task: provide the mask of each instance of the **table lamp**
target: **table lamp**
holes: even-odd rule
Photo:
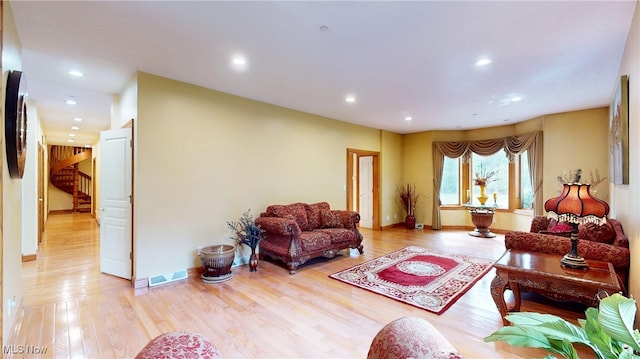
[[[592,196],[590,192],[590,184],[572,183],[563,184],[563,191],[558,197],[547,200],[544,207],[547,212],[547,217],[555,219],[559,222],[566,222],[572,225],[571,238],[571,250],[561,259],[561,265],[565,267],[579,269],[587,269],[588,265],[583,257],[579,256],[577,249],[578,243],[579,224],[590,223],[594,223],[601,225],[606,224],[606,217],[609,212],[609,204]]]

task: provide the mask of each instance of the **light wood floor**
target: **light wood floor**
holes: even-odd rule
[[[363,229],[365,254],[361,255],[355,250],[341,252],[340,256],[330,260],[315,260],[299,268],[298,273],[292,276],[279,264],[261,260],[258,272],[250,272],[246,266],[234,268],[234,277],[225,283],[205,284],[197,277],[145,290],[134,290],[129,281],[99,273],[99,227],[88,214],[54,214],[49,217],[37,261],[23,263],[23,301],[9,343],[15,351],[30,349],[31,355],[13,354],[8,358],[131,358],[152,338],[166,331],[183,330],[198,332],[211,339],[226,358],[366,358],[371,340],[382,326],[398,317],[415,316],[427,319],[467,358],[496,358],[545,357],[546,351],[516,348],[500,343],[484,343],[482,339],[503,325],[489,293],[490,283],[494,275],[492,270],[442,315],[437,315],[331,279],[327,275],[410,245],[414,245],[497,260],[503,251],[503,235],[493,239],[474,238],[463,231],[440,231],[396,229],[380,232]],[[574,322],[582,313],[525,300],[521,309],[559,315]],[[42,348],[46,354],[33,354]]]

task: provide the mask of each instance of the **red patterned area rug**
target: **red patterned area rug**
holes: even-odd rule
[[[330,277],[341,281],[415,306],[440,315],[447,309],[480,279],[490,269],[495,261],[454,254],[444,254],[434,250],[410,246],[345,270],[330,275]]]

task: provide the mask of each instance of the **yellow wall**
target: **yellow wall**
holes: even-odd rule
[[[398,201],[396,186],[402,184],[402,177],[403,139],[402,135],[393,133],[386,131],[381,131],[382,145],[380,160],[381,176],[381,194],[380,198],[381,206],[381,226],[383,227],[399,222],[404,215]]]
[[[598,170],[603,178],[608,175],[608,108],[596,109],[549,115],[512,125],[464,131],[439,131],[410,134],[404,136],[403,151],[403,177],[407,182],[415,183],[418,191],[423,197],[416,210],[416,220],[428,225],[432,224],[433,181],[432,160],[432,142],[437,141],[458,141],[486,139],[517,135],[543,130],[544,152],[543,174],[544,182],[543,198],[547,199],[556,196],[557,182],[556,177],[561,174],[563,169],[570,170],[582,167],[585,174],[583,180],[589,180],[589,171]],[[507,230],[528,230],[531,218],[529,212],[511,213],[500,212],[495,215],[492,228]],[[453,226],[473,227],[471,220],[466,210],[442,210],[442,227]],[[603,183],[596,187],[598,198],[608,201],[607,184]]]
[[[384,164],[399,163],[398,139],[391,135],[381,136],[380,131],[291,110],[143,73],[138,73],[138,116],[134,130],[134,198],[135,278],[142,278],[200,265],[195,249],[200,246],[229,242],[226,221],[236,220],[249,208],[256,217],[268,204],[328,201],[333,209],[346,208],[346,148],[374,151],[381,151],[381,137],[388,138],[389,154],[385,153]],[[391,180],[383,173],[382,178],[386,183]]]
[[[630,240],[631,256],[631,262],[629,284],[629,291],[636,299],[640,294],[640,280],[638,276],[638,268],[640,264],[640,227],[638,215],[640,211],[640,158],[640,69],[640,23],[640,1],[636,1],[635,11],[632,24],[630,28],[622,61],[618,75],[629,75],[629,149],[630,155],[629,159],[630,169],[629,173],[630,183],[626,185],[610,185],[610,194],[612,210],[615,217],[620,219],[626,233]],[[611,90],[612,98],[620,78],[612,79]]]
[[[4,144],[4,134],[1,148],[2,178],[2,235],[2,345],[6,344],[17,310],[17,306],[10,306],[8,302],[20,303],[22,295],[21,278],[21,244],[22,208],[21,201],[22,183],[21,179],[10,179],[6,159],[6,152]],[[3,6],[2,21],[2,88],[5,88],[8,70],[21,70],[22,66],[20,53],[21,45],[17,33],[10,4],[5,2]],[[0,106],[0,114],[4,119],[4,106]],[[5,103],[5,91],[2,91],[2,104]]]

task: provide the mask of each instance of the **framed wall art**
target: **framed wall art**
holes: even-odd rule
[[[610,159],[610,177],[613,184],[629,184],[629,150],[628,117],[628,103],[629,96],[628,75],[622,75],[614,96],[610,105],[610,131],[609,135]]]

